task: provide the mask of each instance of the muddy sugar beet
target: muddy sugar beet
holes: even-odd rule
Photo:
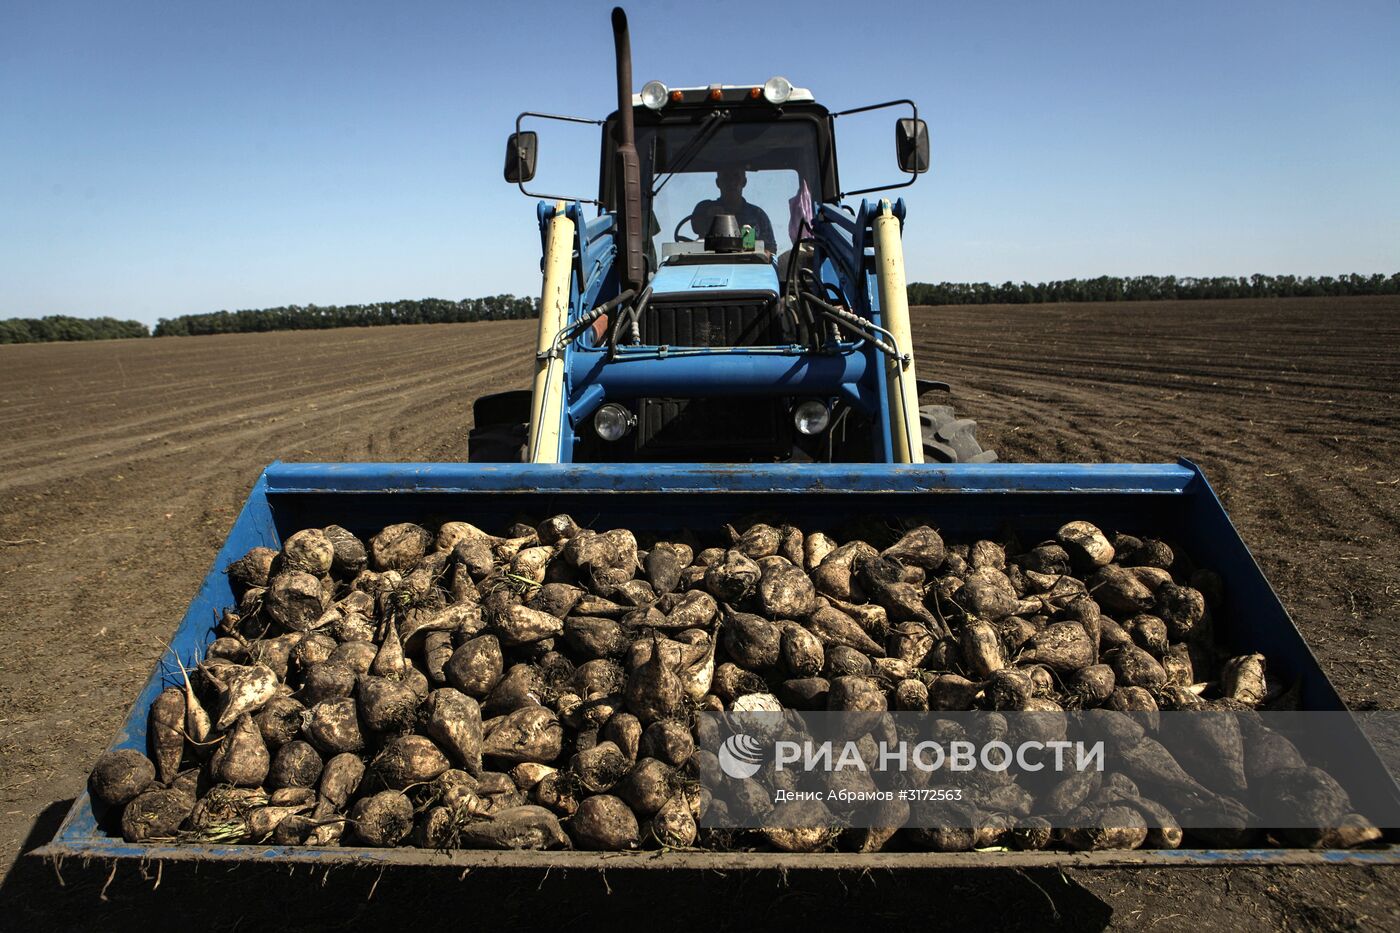
[[[237,603],[224,612],[204,658],[187,658],[149,712],[149,748],[111,751],[98,761],[88,784],[106,826],[134,841],[438,848],[877,850],[989,847],[1089,849],[1192,844],[1167,806],[1215,807],[1229,826],[1259,787],[1305,802],[1319,817],[1318,832],[1291,834],[1292,844],[1364,844],[1379,838],[1325,773],[1307,767],[1288,741],[1259,728],[1242,732],[1229,713],[1270,706],[1280,693],[1263,654],[1232,655],[1211,640],[1223,584],[1168,543],[1072,520],[1040,540],[954,540],[918,523],[867,533],[755,521],[651,534],[620,528],[590,529],[560,514],[534,523],[491,528],[468,522],[298,529],[276,549],[257,547],[226,568]],[[884,710],[981,711],[979,739],[1055,738],[1057,711],[1106,708],[1140,714],[1113,732],[1115,752],[1128,771],[1119,780],[1074,778],[1035,791],[993,774],[949,826],[900,827],[911,807],[901,802],[885,829],[836,831],[825,805],[810,807],[816,822],[746,831],[705,830],[708,807],[768,813],[775,803],[754,785],[718,802],[706,784],[719,773],[708,711],[777,711],[846,710],[878,739]],[[1177,758],[1148,733],[1158,710],[1227,711],[1198,725],[1193,753]],[[1010,713],[1051,715],[1042,729]],[[1064,829],[1067,812],[1083,814],[1077,829]]]

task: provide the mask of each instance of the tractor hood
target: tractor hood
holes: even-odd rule
[[[752,253],[720,255],[709,253],[669,259],[655,274],[650,282],[651,294],[637,320],[640,345],[700,348],[716,350],[752,347],[792,346],[795,337],[785,326],[786,318],[779,313],[779,280],[772,262]]]
[[[730,262],[716,261],[679,263],[672,260],[663,265],[652,278],[651,285],[654,299],[662,296],[683,295],[699,298],[729,292],[777,294],[780,289],[775,267],[770,262]]]

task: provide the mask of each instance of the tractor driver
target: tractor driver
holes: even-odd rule
[[[701,201],[695,207],[692,216],[692,227],[698,236],[703,237],[707,235],[714,217],[721,212],[733,215],[740,226],[748,225],[752,227],[756,238],[770,256],[776,249],[773,228],[767,214],[759,207],[745,200],[742,193],[747,181],[746,171],[740,166],[723,168],[717,173],[715,182],[721,194],[718,199]]]

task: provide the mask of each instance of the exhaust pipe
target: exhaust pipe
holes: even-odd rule
[[[630,39],[626,14],[620,6],[612,10],[612,22],[615,44],[618,97],[618,119],[615,126],[616,168],[615,176],[618,180],[616,214],[619,236],[620,290],[631,289],[640,294],[645,282],[645,263],[642,238],[642,197],[638,154],[636,149],[632,102],[632,85]]]

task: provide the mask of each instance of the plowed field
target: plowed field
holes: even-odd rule
[[[461,460],[475,396],[527,384],[535,335],[533,321],[0,347],[0,851],[6,859],[47,839],[151,669],[262,466],[272,460]],[[1163,461],[1185,456],[1200,464],[1337,687],[1352,706],[1398,708],[1400,691],[1400,299],[1350,299],[919,308],[914,318],[920,375],[950,381],[958,413],[979,420],[982,442],[1008,461]],[[1400,880],[1379,869],[1290,869],[1072,873],[1075,880],[1112,906],[1114,927],[1400,927]],[[47,867],[25,859],[0,884],[0,914],[8,928],[150,927],[186,912],[210,930],[277,921],[314,886],[308,876],[251,884],[212,868],[156,889],[127,870],[98,901],[107,871],[66,867],[63,889]],[[784,927],[814,912],[827,923],[848,907],[866,917],[905,921],[931,903],[923,887],[858,878],[837,885],[772,879],[739,884],[732,916],[711,914],[710,894],[647,882],[632,916],[685,927]],[[1090,897],[1055,874],[943,877],[963,903],[1016,910],[1032,928],[1059,921],[1103,925]],[[310,919],[329,928],[355,920],[414,922],[407,890],[387,877],[367,904],[372,875]],[[582,912],[617,924],[626,904],[577,880],[544,898],[589,898],[553,907],[559,924]],[[653,912],[674,893],[698,906],[672,924]],[[516,920],[531,911],[494,902],[483,916]],[[998,926],[1019,929],[1020,919],[1002,914]]]

